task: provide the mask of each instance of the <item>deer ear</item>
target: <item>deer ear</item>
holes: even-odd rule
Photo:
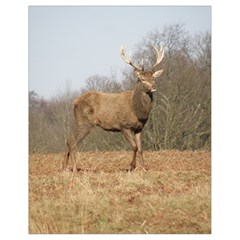
[[[163,70],[164,69],[156,71],[155,71],[153,75],[154,79],[155,78],[161,77],[159,76],[162,74]]]

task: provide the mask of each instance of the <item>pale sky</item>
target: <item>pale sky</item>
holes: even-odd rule
[[[146,34],[156,29],[160,30],[166,25],[177,23],[181,23],[185,24],[185,28],[189,33],[194,34],[201,31],[211,31],[211,7],[207,6],[196,7],[198,6],[186,7],[182,6],[176,7],[171,6],[167,7],[156,6],[152,7],[102,7],[35,7],[29,7],[29,90],[33,90],[41,96],[48,98],[55,96],[58,92],[64,88],[66,81],[70,81],[72,90],[78,90],[83,87],[86,79],[95,74],[108,76],[113,69],[120,72],[125,65],[121,59],[119,51],[122,44],[127,47],[127,51],[133,50],[136,44],[139,43]]]

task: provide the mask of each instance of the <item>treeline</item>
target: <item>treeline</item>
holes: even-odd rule
[[[164,45],[165,55],[161,65],[164,70],[158,83],[158,88],[154,95],[154,105],[147,124],[144,129],[143,138],[143,148],[150,150],[175,149],[183,150],[190,149],[211,149],[211,35],[209,32],[199,33],[193,36],[186,32],[182,24],[169,25],[162,29],[153,31],[145,37],[136,47],[133,57],[133,61],[140,64],[140,62],[143,57],[145,66],[150,68],[157,58],[152,45],[159,47]],[[136,82],[131,69],[127,66],[122,72],[122,80],[118,81],[117,72],[113,72],[108,76],[93,75],[86,80],[85,88],[78,92],[72,92],[68,83],[64,90],[50,100],[46,100],[40,97],[33,91],[29,92],[29,152],[60,152],[64,151],[66,139],[70,136],[74,128],[74,120],[72,104],[74,98],[83,92],[90,90],[95,90],[105,92],[119,92],[128,90],[133,88]],[[129,145],[121,135],[122,134],[107,132],[97,128],[80,143],[79,150],[111,150],[130,149]]]

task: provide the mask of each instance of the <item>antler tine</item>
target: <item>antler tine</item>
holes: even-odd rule
[[[164,56],[164,50],[161,46],[159,50],[158,48],[154,46],[152,47],[156,50],[157,54],[157,60],[153,67],[152,66],[153,69],[157,67],[162,60]]]
[[[144,71],[144,59],[142,57],[141,66],[141,70]]]
[[[127,60],[125,55],[125,51],[123,47],[122,45],[120,51],[122,59],[128,64],[132,66],[133,68],[138,70],[141,71],[142,71],[141,68],[138,67],[133,64],[131,60]]]

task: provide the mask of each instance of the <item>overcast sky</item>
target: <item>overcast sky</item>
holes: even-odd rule
[[[129,52],[135,45],[141,41],[144,36],[155,29],[162,29],[165,25],[177,23],[181,23],[185,24],[185,29],[192,34],[202,31],[211,31],[211,7],[207,6],[203,7],[171,7],[162,7],[158,6],[152,7],[52,7],[35,7],[29,7],[29,90],[33,90],[45,98],[49,98],[55,95],[62,89],[67,81],[71,82],[72,90],[78,90],[83,87],[86,79],[94,74],[105,75],[109,75],[112,69],[120,70],[125,66],[120,56],[119,51],[121,45],[127,46]]]

